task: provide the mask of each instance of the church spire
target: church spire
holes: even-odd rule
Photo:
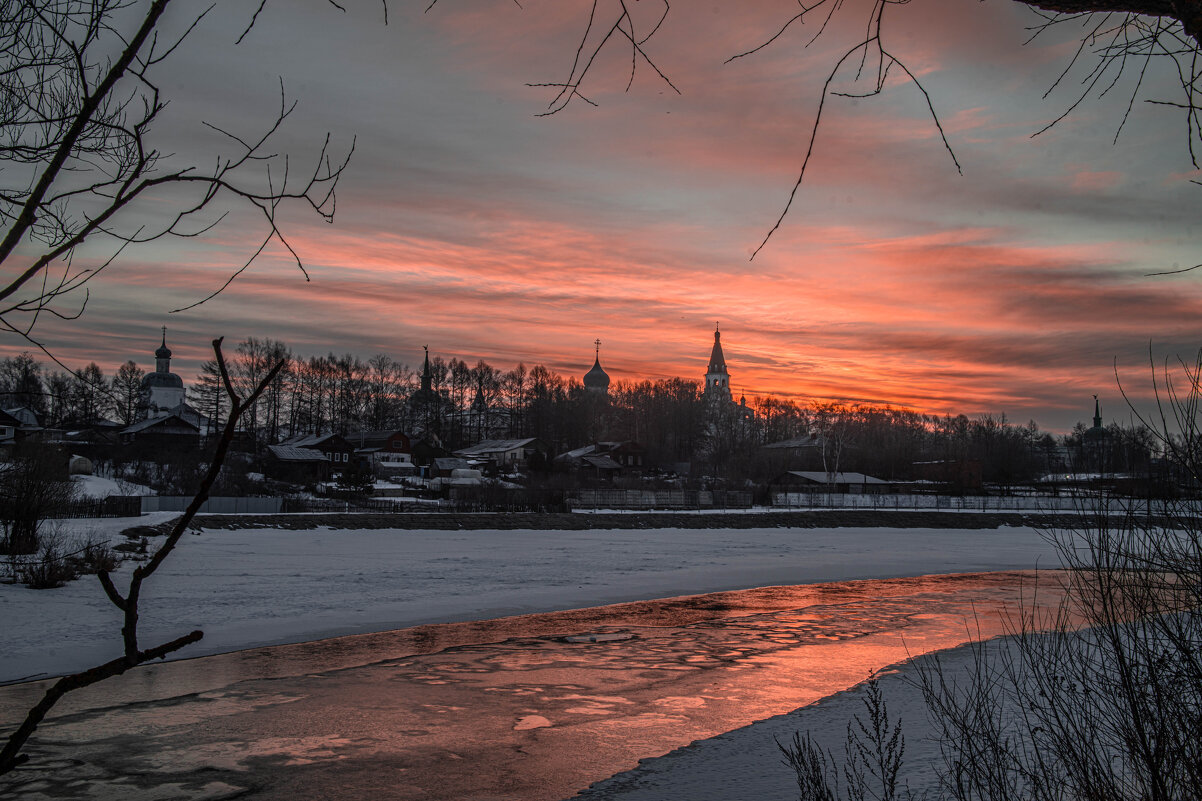
[[[595,347],[595,359],[594,364],[591,369],[587,372],[583,378],[583,384],[588,391],[598,394],[607,394],[611,379],[599,363],[599,349],[602,341],[599,338],[594,341]]]
[[[170,361],[172,354],[171,350],[167,347],[165,339],[167,329],[165,325],[162,328],[162,341],[160,347],[154,352],[156,363],[156,372],[165,374],[170,372]]]
[[[1095,405],[1095,410],[1093,420],[1093,427],[1098,429],[1102,428],[1102,419],[1100,411],[1100,404],[1097,394],[1094,395]]]
[[[711,354],[707,374],[720,374],[724,375],[728,374],[723,352],[720,341],[720,333],[718,329],[718,324],[716,323],[714,335],[714,343]]]
[[[421,392],[428,393],[432,391],[432,374],[428,350],[428,345],[424,345],[424,364],[421,379]]]
[[[716,322],[714,334],[714,341],[705,378],[704,396],[712,401],[720,401],[731,402],[732,398],[729,382],[729,376],[720,340],[720,331]]]

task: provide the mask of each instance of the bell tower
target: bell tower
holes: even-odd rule
[[[713,403],[721,402],[730,403],[732,399],[729,377],[720,340],[720,333],[716,322],[714,337],[714,341],[705,378],[704,396],[707,401]]]

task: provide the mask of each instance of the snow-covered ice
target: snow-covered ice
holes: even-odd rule
[[[183,651],[181,657],[430,623],[477,619],[760,586],[1056,566],[1055,554],[1034,529],[1017,527],[991,530],[862,528],[709,530],[693,529],[554,531],[269,530],[208,530],[189,536],[143,589],[141,642],[152,646],[199,627],[205,640]],[[0,681],[73,671],[120,655],[120,618],[94,578],[86,577],[61,589],[34,591],[15,585],[0,585]],[[64,524],[92,535],[115,536],[125,525],[158,523],[172,513],[160,513],[138,519],[70,521]],[[128,562],[114,576],[120,588],[135,563]]]
[[[757,801],[797,797],[796,778],[778,746],[791,743],[795,734],[808,735],[828,749],[839,765],[848,724],[857,716],[867,722],[862,686],[856,686],[796,710],[704,740],[698,741],[659,757],[643,760],[638,767],[603,780],[574,797],[591,801]],[[878,673],[879,684],[891,721],[900,722],[905,740],[904,760],[900,774],[901,782],[920,799],[928,792],[937,797],[940,750],[933,738],[922,693],[915,683],[918,665],[931,666],[936,659],[945,677],[965,676],[974,663],[973,646],[965,646],[919,657],[912,662],[895,665]]]

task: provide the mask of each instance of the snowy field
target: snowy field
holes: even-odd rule
[[[764,528],[740,530],[534,531],[278,530],[206,531],[184,537],[179,548],[143,588],[141,642],[148,647],[199,627],[205,639],[184,652],[190,656],[437,622],[467,620],[761,586],[1057,566],[1051,548],[1029,527],[990,530],[855,528],[817,529]],[[11,681],[82,669],[120,655],[120,617],[92,576],[59,589],[34,591],[15,585],[0,585],[0,681]],[[70,521],[66,532],[116,538],[123,527],[169,520],[173,513],[159,513],[137,519]],[[120,588],[133,565],[129,562],[114,575]]]

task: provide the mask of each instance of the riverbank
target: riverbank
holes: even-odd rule
[[[532,513],[342,513],[197,515],[192,524],[195,529],[231,530],[252,529],[309,530],[321,528],[368,530],[390,529],[443,531],[466,530],[556,530],[561,531],[674,529],[849,528],[995,529],[1003,527],[1044,528],[1081,522],[1079,516],[1067,514],[985,512],[842,510],[799,511],[754,510],[726,512],[706,511]],[[171,524],[160,524],[156,529],[165,532]]]

